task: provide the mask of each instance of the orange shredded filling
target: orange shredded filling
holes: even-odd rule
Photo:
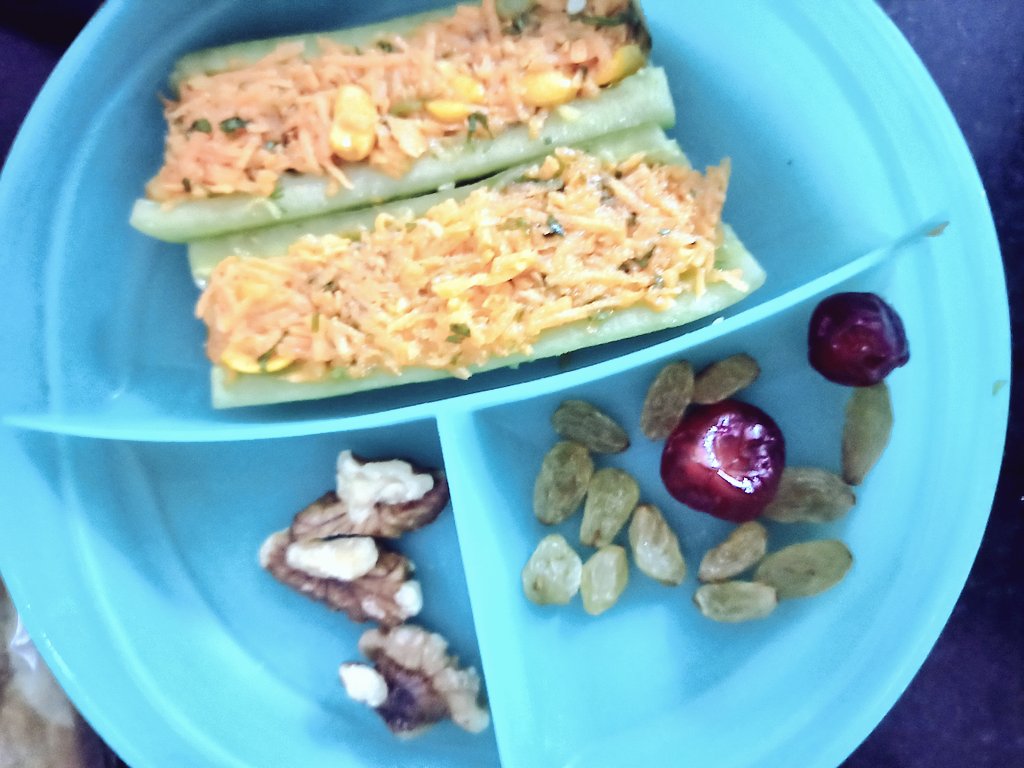
[[[702,173],[681,166],[652,164],[639,154],[617,165],[577,150],[560,148],[520,179],[500,189],[478,188],[460,202],[450,198],[414,220],[379,214],[372,228],[351,239],[333,235],[301,238],[284,256],[266,259],[229,257],[216,266],[195,310],[208,327],[207,353],[213,362],[243,373],[279,372],[291,381],[319,380],[336,369],[353,378],[415,366],[445,369],[458,376],[469,376],[469,367],[516,353],[529,354],[541,333],[577,321],[601,322],[615,310],[640,305],[663,311],[682,295],[701,295],[709,284],[722,281],[743,289],[740,272],[715,268],[715,250],[721,239],[720,217],[728,179],[728,162]]]
[[[347,162],[361,162],[399,178],[415,160],[451,137],[487,138],[517,124],[527,124],[535,134],[552,108],[578,97],[594,97],[602,87],[636,71],[643,53],[637,44],[628,45],[632,31],[629,23],[600,26],[566,14],[564,0],[542,0],[517,23],[498,17],[493,0],[486,0],[479,6],[459,6],[450,17],[424,24],[407,36],[380,37],[372,47],[360,50],[321,38],[318,55],[306,58],[301,42],[285,43],[256,63],[240,64],[225,72],[192,76],[180,83],[178,99],[164,101],[168,129],[163,166],[145,189],[149,198],[170,204],[184,200],[234,193],[272,196],[286,171],[328,177],[332,190],[351,185],[343,170]],[[587,13],[613,18],[628,8],[627,0],[592,0]]]

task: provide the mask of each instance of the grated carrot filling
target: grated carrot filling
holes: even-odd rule
[[[589,21],[567,15],[564,0],[541,0],[527,14],[512,22],[498,17],[494,0],[486,0],[479,6],[459,6],[450,17],[424,24],[407,36],[382,36],[373,47],[361,50],[320,39],[318,55],[306,57],[301,42],[283,43],[263,59],[218,73],[192,76],[180,83],[178,99],[164,101],[167,130],[164,164],[145,189],[149,198],[166,203],[233,193],[273,196],[281,175],[290,172],[328,177],[332,190],[351,185],[343,170],[348,162],[361,162],[399,178],[415,160],[454,137],[487,138],[521,123],[539,131],[551,107],[579,97],[592,97],[616,78],[613,58],[634,33],[631,23],[595,24],[592,19],[621,17],[629,6],[625,0],[591,0]],[[336,98],[345,85],[359,86],[368,98],[370,127],[343,148],[332,138],[332,127],[350,117],[352,108],[337,105]],[[538,72],[556,75],[554,99],[536,107],[537,90],[551,94],[552,82],[535,82]]]
[[[740,272],[715,268],[715,250],[721,239],[720,217],[728,179],[728,162],[701,173],[681,166],[651,164],[639,154],[618,165],[577,150],[561,148],[522,178],[500,189],[479,188],[460,201],[449,199],[417,218],[399,219],[382,213],[359,237],[307,236],[293,244],[287,255],[266,259],[229,257],[216,266],[195,310],[208,327],[207,353],[213,362],[244,373],[279,372],[291,381],[318,380],[336,371],[355,379],[380,371],[398,373],[413,365],[445,370],[468,377],[470,367],[516,353],[528,354],[543,332],[578,321],[602,322],[614,311],[642,304],[657,311],[669,308],[682,295],[701,295],[710,283],[725,282],[743,289]]]

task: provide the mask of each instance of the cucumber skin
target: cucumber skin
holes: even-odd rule
[[[355,188],[327,196],[328,180],[312,175],[281,177],[280,196],[275,200],[244,195],[230,195],[181,203],[166,210],[161,203],[143,198],[136,200],[129,222],[138,230],[163,241],[183,242],[351,209],[433,191],[446,184],[486,176],[509,166],[539,158],[553,145],[571,145],[652,122],[666,129],[675,123],[675,110],[665,71],[650,65],[591,99],[579,99],[569,104],[578,115],[568,120],[554,109],[537,139],[529,139],[527,126],[515,126],[495,138],[468,143],[461,139],[435,153],[414,163],[408,174],[397,180],[359,163],[344,168]]]
[[[181,81],[192,76],[211,74],[227,70],[237,63],[253,63],[274,51],[282,43],[303,42],[306,57],[314,56],[318,51],[318,39],[326,39],[342,45],[367,47],[386,36],[405,35],[426,23],[444,18],[453,14],[456,6],[449,7],[391,19],[367,25],[324,32],[275,37],[241,42],[201,50],[184,55],[177,61],[170,77],[170,84],[176,92]]]
[[[322,236],[327,234],[352,235],[371,227],[379,214],[389,214],[399,218],[405,215],[419,216],[433,206],[447,199],[462,199],[476,189],[487,187],[499,187],[507,181],[520,177],[525,170],[539,162],[539,158],[533,162],[521,164],[482,181],[444,192],[436,192],[414,198],[392,201],[372,208],[338,212],[290,223],[190,242],[188,246],[188,257],[194,281],[202,287],[218,262],[231,255],[247,258],[266,258],[286,254],[290,245],[304,235]],[[677,143],[671,139],[655,124],[601,137],[579,145],[581,149],[613,159],[628,157],[640,151],[657,162],[690,165]]]
[[[766,274],[729,226],[724,226],[725,239],[716,253],[716,261],[724,268],[740,268],[749,290],[745,293],[723,283],[711,284],[702,297],[686,296],[678,298],[675,306],[660,313],[640,306],[617,311],[608,319],[601,322],[581,321],[547,331],[534,345],[534,354],[495,358],[470,370],[474,374],[559,355],[581,349],[680,326],[723,310],[744,298],[764,283]],[[343,373],[321,382],[294,383],[275,375],[238,374],[230,384],[222,367],[214,365],[211,372],[212,406],[221,409],[319,399],[406,384],[449,378],[449,371],[426,368],[411,368],[398,375],[383,373],[356,379],[345,378]]]

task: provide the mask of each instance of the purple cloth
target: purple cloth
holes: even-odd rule
[[[1024,128],[1024,3],[1020,0],[987,0],[978,4],[961,0],[881,0],[881,4],[921,55],[958,118],[978,165],[992,205],[1007,270],[1015,342],[1011,424],[1003,470],[989,527],[969,581],[940,640],[912,684],[883,722],[843,765],[847,768],[1011,768],[1024,765],[1024,385]],[[0,157],[5,157],[18,126],[57,59],[99,3],[94,0],[39,0],[35,3],[7,4],[0,12]]]

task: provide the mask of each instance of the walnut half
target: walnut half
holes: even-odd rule
[[[392,627],[419,613],[422,608],[422,594],[419,582],[410,578],[413,568],[412,563],[402,555],[383,547],[382,543],[368,537],[344,537],[315,541],[295,541],[288,530],[273,533],[260,548],[260,564],[279,581],[332,608],[346,613],[355,622],[375,621],[386,627]]]
[[[444,471],[423,469],[402,460],[368,461],[355,456],[349,451],[343,451],[338,458],[337,491],[329,491],[296,515],[291,526],[292,537],[299,540],[324,538],[341,535],[395,538],[433,522],[448,503],[449,493]]]
[[[443,719],[448,718],[467,731],[477,733],[486,728],[490,720],[487,708],[479,703],[480,679],[474,668],[459,668],[457,657],[447,654],[447,642],[441,636],[414,625],[407,624],[389,630],[375,629],[365,632],[359,642],[360,649],[372,662],[372,666],[359,663],[342,664],[338,674],[350,697],[374,708],[391,731],[401,736],[414,736]]]

